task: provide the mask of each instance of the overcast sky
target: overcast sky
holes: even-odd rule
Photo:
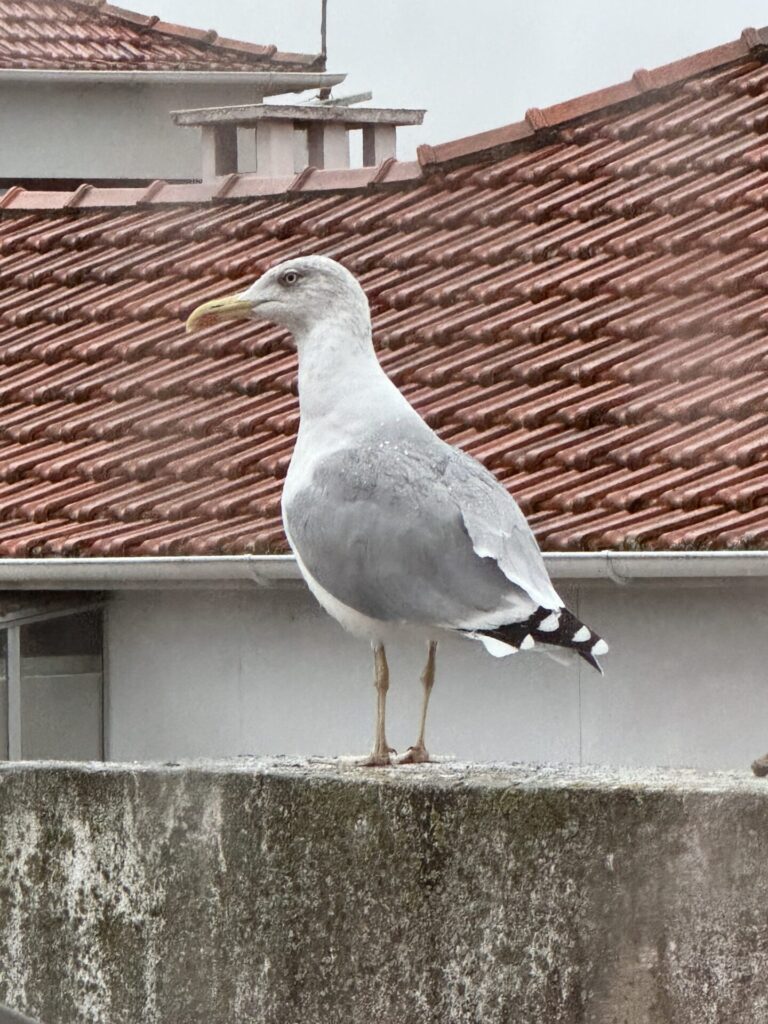
[[[376,105],[428,108],[424,126],[400,131],[400,157],[412,157],[416,144],[441,142],[522,119],[528,106],[542,107],[628,78],[637,67],[649,68],[737,38],[744,27],[768,25],[767,0],[525,0],[328,0],[328,70],[348,73],[347,81],[335,94],[372,90]],[[124,6],[172,21],[259,43],[275,43],[280,49],[319,52],[321,0],[125,0]]]

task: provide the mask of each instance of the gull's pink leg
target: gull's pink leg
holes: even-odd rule
[[[385,721],[386,697],[389,686],[389,673],[385,650],[383,644],[379,644],[374,647],[375,685],[377,693],[377,710],[375,742],[373,750],[369,758],[363,762],[363,766],[374,767],[391,765],[390,753],[393,752],[387,742],[385,731]]]
[[[398,759],[398,763],[424,763],[430,760],[425,744],[425,729],[428,705],[435,678],[437,641],[430,641],[427,662],[421,676],[421,680],[423,688],[423,700],[422,704],[419,735],[416,744],[410,748],[402,757]]]

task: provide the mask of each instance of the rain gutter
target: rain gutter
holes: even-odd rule
[[[250,589],[256,587],[301,586],[301,577],[294,558],[289,555],[267,556],[232,556],[109,558],[60,558],[0,559],[0,590],[92,590],[173,589]],[[673,582],[768,578],[768,551],[720,551],[716,552],[640,552],[546,553],[544,558],[552,578],[561,581],[601,580],[619,584],[665,580]]]
[[[547,553],[543,556],[552,579],[567,580],[609,580],[619,584],[645,580],[708,580],[741,579],[747,577],[768,578],[768,551],[701,551],[645,552],[604,551],[591,553],[574,552],[564,553]]]
[[[347,75],[321,72],[212,71],[109,71],[42,69],[0,69],[0,84],[14,83],[31,84],[46,83],[58,86],[75,85],[83,86],[92,85],[133,86],[142,84],[219,85],[250,85],[262,95],[268,96],[311,89],[331,88],[343,82]]]

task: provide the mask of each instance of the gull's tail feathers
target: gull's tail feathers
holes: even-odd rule
[[[563,648],[580,656],[599,672],[604,674],[597,657],[608,652],[609,648],[606,642],[578,619],[567,608],[551,609],[540,607],[527,620],[486,630],[476,630],[473,635],[485,642],[486,638],[518,650],[537,644]]]

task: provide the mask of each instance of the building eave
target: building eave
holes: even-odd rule
[[[16,69],[0,68],[0,84],[50,84],[59,87],[70,85],[81,87],[85,85],[130,86],[153,84],[170,85],[249,85],[259,90],[262,95],[269,96],[312,89],[331,88],[342,83],[347,75],[312,71],[308,72],[298,71],[205,71],[201,70],[173,71],[111,71],[43,69]]]
[[[0,559],[0,590],[96,590],[109,591],[139,589],[245,589],[296,585],[302,578],[295,560],[291,555],[240,555],[234,556],[107,558],[64,558]],[[545,553],[544,558],[552,578],[558,581],[602,580],[619,584],[641,581],[679,581],[768,578],[768,551],[664,552],[605,552]]]

